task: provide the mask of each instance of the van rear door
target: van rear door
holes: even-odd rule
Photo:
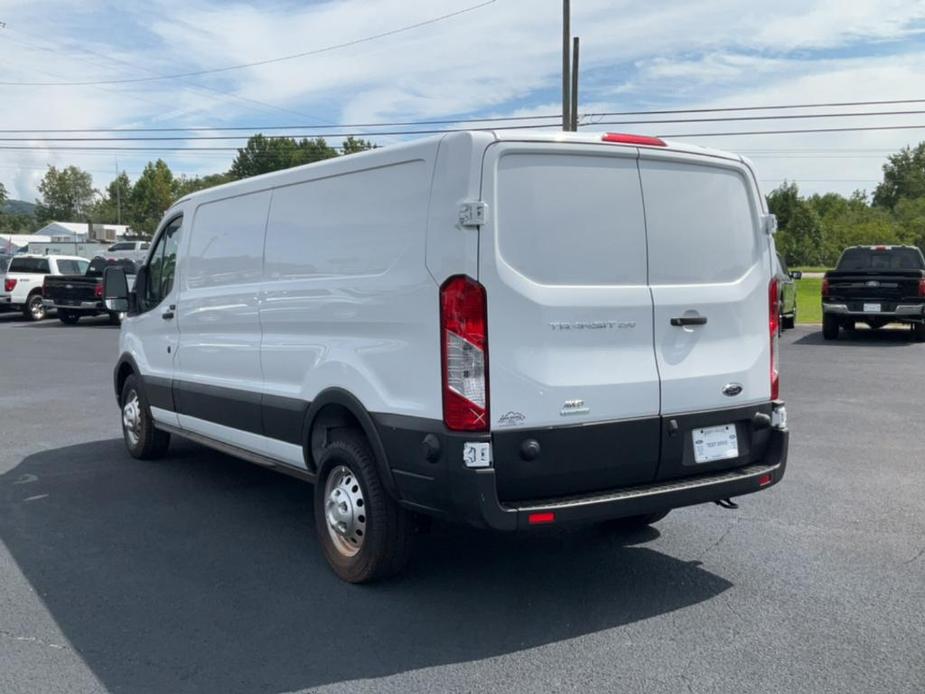
[[[659,461],[659,384],[653,348],[652,302],[648,286],[645,225],[635,149],[560,143],[506,143],[489,146],[485,158],[481,196],[489,209],[479,237],[479,279],[487,292],[490,411],[495,456],[498,488],[502,501],[600,490],[651,481]],[[519,453],[526,437],[540,442],[540,456],[528,461]]]
[[[661,411],[664,422],[662,459],[658,478],[668,478],[732,467],[762,456],[768,432],[752,424],[756,411],[770,411],[769,284],[771,276],[770,241],[761,224],[762,212],[748,169],[739,162],[718,158],[697,157],[676,152],[641,150],[639,165],[644,199],[648,243],[649,281],[653,295],[655,352],[661,381]]]

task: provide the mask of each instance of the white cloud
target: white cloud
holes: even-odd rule
[[[4,128],[152,126],[334,122],[422,119],[458,114],[528,115],[559,112],[560,8],[559,0],[499,0],[494,4],[448,21],[338,51],[200,78],[102,87],[46,88],[0,87],[0,121]],[[645,5],[627,0],[584,0],[573,4],[573,30],[582,37],[583,111],[632,110],[652,105],[681,107],[915,98],[925,54],[902,44],[925,20],[925,1],[783,0],[745,4],[731,0],[693,3],[676,0]],[[9,27],[0,31],[0,56],[6,80],[117,78],[190,71],[259,60],[352,40],[458,10],[476,0],[433,0],[425,4],[394,0],[348,0],[270,6],[202,0],[163,0],[115,8],[100,0],[75,5],[47,0],[23,4],[0,0],[0,17]],[[773,159],[754,156],[766,178],[827,179],[807,183],[804,188],[849,191],[879,177],[879,159]],[[0,177],[15,196],[31,199],[45,163],[75,163],[91,170],[100,188],[108,181],[114,154],[0,150]],[[701,143],[730,149],[867,148],[891,149],[925,137],[925,130],[816,136],[704,138]],[[676,132],[837,126],[853,124],[849,119],[809,121],[641,126],[636,129]],[[175,170],[204,173],[227,168],[231,154],[185,152],[162,154]],[[120,164],[135,172],[158,153],[120,154]],[[877,44],[876,57],[851,58]]]

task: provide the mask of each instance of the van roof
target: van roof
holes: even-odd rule
[[[594,144],[601,144],[605,132],[579,132],[504,130],[471,130],[444,133],[339,157],[272,172],[231,182],[192,193],[178,200],[172,207],[191,200],[216,199],[265,189],[273,185],[271,181],[281,178],[292,178],[300,172],[308,170],[317,171],[330,168],[333,172],[346,172],[363,158],[393,158],[396,154],[420,152],[436,147],[438,143],[448,138],[469,139],[474,146],[477,142],[484,146],[492,142],[556,142]],[[670,151],[699,156],[725,159],[743,163],[752,168],[750,162],[742,156],[729,152],[671,140],[663,140],[665,146],[649,146],[636,144],[607,142],[608,146],[638,148],[642,150]]]

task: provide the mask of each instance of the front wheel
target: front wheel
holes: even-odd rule
[[[42,295],[38,293],[36,293],[29,296],[26,303],[23,308],[24,317],[28,320],[33,321],[42,321],[46,316],[46,310]]]
[[[373,455],[364,437],[358,433],[351,432],[332,441],[324,450],[318,462],[319,472],[314,491],[314,512],[318,537],[325,557],[336,575],[349,583],[364,583],[396,574],[404,567],[410,555],[413,528],[409,514],[392,499],[381,484]]]
[[[109,313],[109,324],[119,326],[122,322],[126,316],[126,312],[118,312],[114,311]]]
[[[169,445],[170,434],[155,428],[149,405],[139,378],[132,373],[126,380],[123,386],[120,400],[122,409],[122,425],[125,444],[130,454],[137,459],[150,460],[163,457]]]
[[[831,314],[823,314],[823,336],[825,340],[834,340],[838,338],[839,330],[839,321],[837,317]]]

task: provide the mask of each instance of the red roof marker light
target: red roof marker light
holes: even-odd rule
[[[649,136],[618,133],[605,133],[602,137],[602,141],[613,143],[639,145],[663,147],[667,146],[666,142],[660,138]]]

